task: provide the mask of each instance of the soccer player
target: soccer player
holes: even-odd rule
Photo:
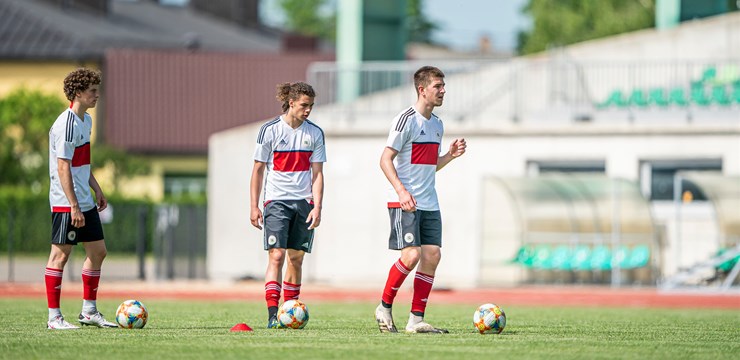
[[[250,220],[252,225],[261,230],[264,224],[263,246],[268,252],[268,264],[265,276],[265,294],[268,310],[268,328],[278,328],[277,313],[282,288],[285,300],[298,299],[300,295],[303,259],[305,254],[311,252],[315,228],[320,226],[324,183],[323,164],[326,160],[324,138],[322,129],[308,119],[314,104],[315,92],[309,84],[298,82],[278,84],[276,97],[282,104],[283,114],[263,125],[258,134],[250,186]],[[258,208],[264,178],[265,182],[263,205],[264,213]],[[282,271],[287,256],[287,263],[285,275],[281,285]]]
[[[49,151],[50,199],[52,227],[51,249],[45,272],[46,293],[49,313],[47,325],[48,329],[79,329],[64,319],[60,309],[60,300],[63,270],[74,245],[81,243],[86,251],[86,258],[82,267],[83,298],[82,309],[78,319],[80,324],[114,328],[118,326],[106,320],[96,307],[96,300],[103,260],[107,253],[102,226],[98,213],[107,207],[107,200],[90,167],[90,138],[92,127],[92,119],[85,111],[95,107],[99,97],[99,86],[101,82],[101,76],[97,71],[81,68],[68,74],[64,80],[63,87],[67,99],[71,101],[70,107],[60,114],[53,124],[49,133]]]
[[[391,229],[388,248],[400,251],[400,258],[391,266],[381,300],[375,313],[380,332],[397,332],[392,316],[392,305],[397,292],[410,272],[418,266],[414,280],[411,312],[405,330],[410,333],[448,333],[445,329],[436,328],[424,321],[424,316],[428,298],[432,288],[436,269],[441,258],[442,232],[441,218],[435,186],[435,174],[454,159],[464,154],[466,150],[466,142],[462,138],[453,140],[447,152],[440,156],[441,141],[444,131],[442,121],[432,112],[435,107],[442,105],[446,92],[443,72],[435,67],[423,66],[414,73],[414,84],[418,98],[414,105],[404,110],[393,119],[386,145],[380,160],[380,167],[393,188],[389,190],[388,204]]]

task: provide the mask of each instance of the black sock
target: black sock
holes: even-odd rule
[[[419,316],[423,318],[424,316],[424,312],[412,311],[411,313],[416,316]]]
[[[381,300],[381,304],[383,307],[388,309],[392,308],[392,304],[389,304]]]
[[[277,316],[278,308],[277,306],[270,306],[272,307],[268,307],[268,317],[271,318],[275,317]]]

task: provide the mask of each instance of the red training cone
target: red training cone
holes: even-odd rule
[[[244,323],[238,323],[231,328],[230,331],[234,332],[247,331],[253,331],[253,329],[246,324]]]

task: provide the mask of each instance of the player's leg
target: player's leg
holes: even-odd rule
[[[310,253],[313,241],[314,230],[309,230],[306,220],[314,206],[307,201],[303,200],[289,201],[291,207],[295,210],[294,216],[291,222],[290,227],[287,249],[287,261],[286,272],[283,283],[284,300],[299,299],[302,280],[302,265],[306,253]]]
[[[81,274],[83,286],[83,300],[82,309],[78,318],[80,323],[84,325],[90,325],[103,328],[114,328],[119,327],[115,324],[108,321],[104,318],[103,314],[98,311],[96,304],[97,294],[99,286],[102,265],[107,253],[102,226],[97,209],[94,208],[84,213],[85,219],[85,226],[77,231],[78,242],[82,244],[86,253],[86,258],[83,264]]]
[[[62,245],[58,244],[51,244],[51,248],[45,271],[45,280],[48,310],[48,316],[47,329],[77,329],[78,327],[67,322],[62,315],[60,307],[60,300],[63,277],[63,269],[67,262],[72,249],[72,245],[66,244]]]
[[[392,305],[399,289],[412,269],[415,267],[419,260],[421,252],[419,246],[418,223],[414,212],[405,212],[398,208],[393,209],[389,209],[391,232],[389,239],[389,248],[393,250],[401,250],[401,256],[390,268],[381,299],[381,302],[376,309],[376,319],[380,332],[398,332],[392,318]]]
[[[421,255],[420,263],[417,269],[414,280],[414,290],[411,311],[406,328],[406,332],[421,333],[446,333],[447,330],[433,327],[424,321],[424,315],[430,293],[432,288],[437,267],[441,259],[441,219],[439,211],[416,211],[420,213]]]
[[[302,265],[305,253],[303,250],[287,249],[287,261],[286,272],[283,283],[284,299],[287,300],[291,300],[298,299],[300,295],[301,282],[302,276]]]
[[[279,327],[277,319],[278,308],[280,300],[282,276],[282,269],[285,262],[286,250],[288,242],[290,222],[293,216],[293,211],[281,201],[272,201],[265,205],[264,214],[264,249],[268,251],[268,263],[265,275],[265,297],[268,313],[268,328],[275,328]]]
[[[52,223],[51,245],[50,254],[46,265],[45,274],[45,280],[48,310],[49,311],[47,326],[48,329],[77,329],[78,327],[71,324],[66,321],[63,316],[60,309],[60,299],[63,276],[63,270],[68,260],[72,250],[72,246],[76,244],[76,233],[71,224],[71,218],[69,213],[52,213],[51,217]]]

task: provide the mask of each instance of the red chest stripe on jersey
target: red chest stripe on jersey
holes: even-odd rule
[[[273,154],[273,170],[283,172],[308,171],[310,168],[310,158],[313,152],[314,151],[275,151]]]
[[[432,142],[424,143],[416,143],[416,142],[412,143],[411,164],[432,165],[437,165],[438,160],[439,148],[439,143]]]
[[[85,165],[89,165],[91,156],[90,153],[90,143],[87,143],[79,147],[75,148],[74,153],[72,160],[72,167],[79,167]]]

